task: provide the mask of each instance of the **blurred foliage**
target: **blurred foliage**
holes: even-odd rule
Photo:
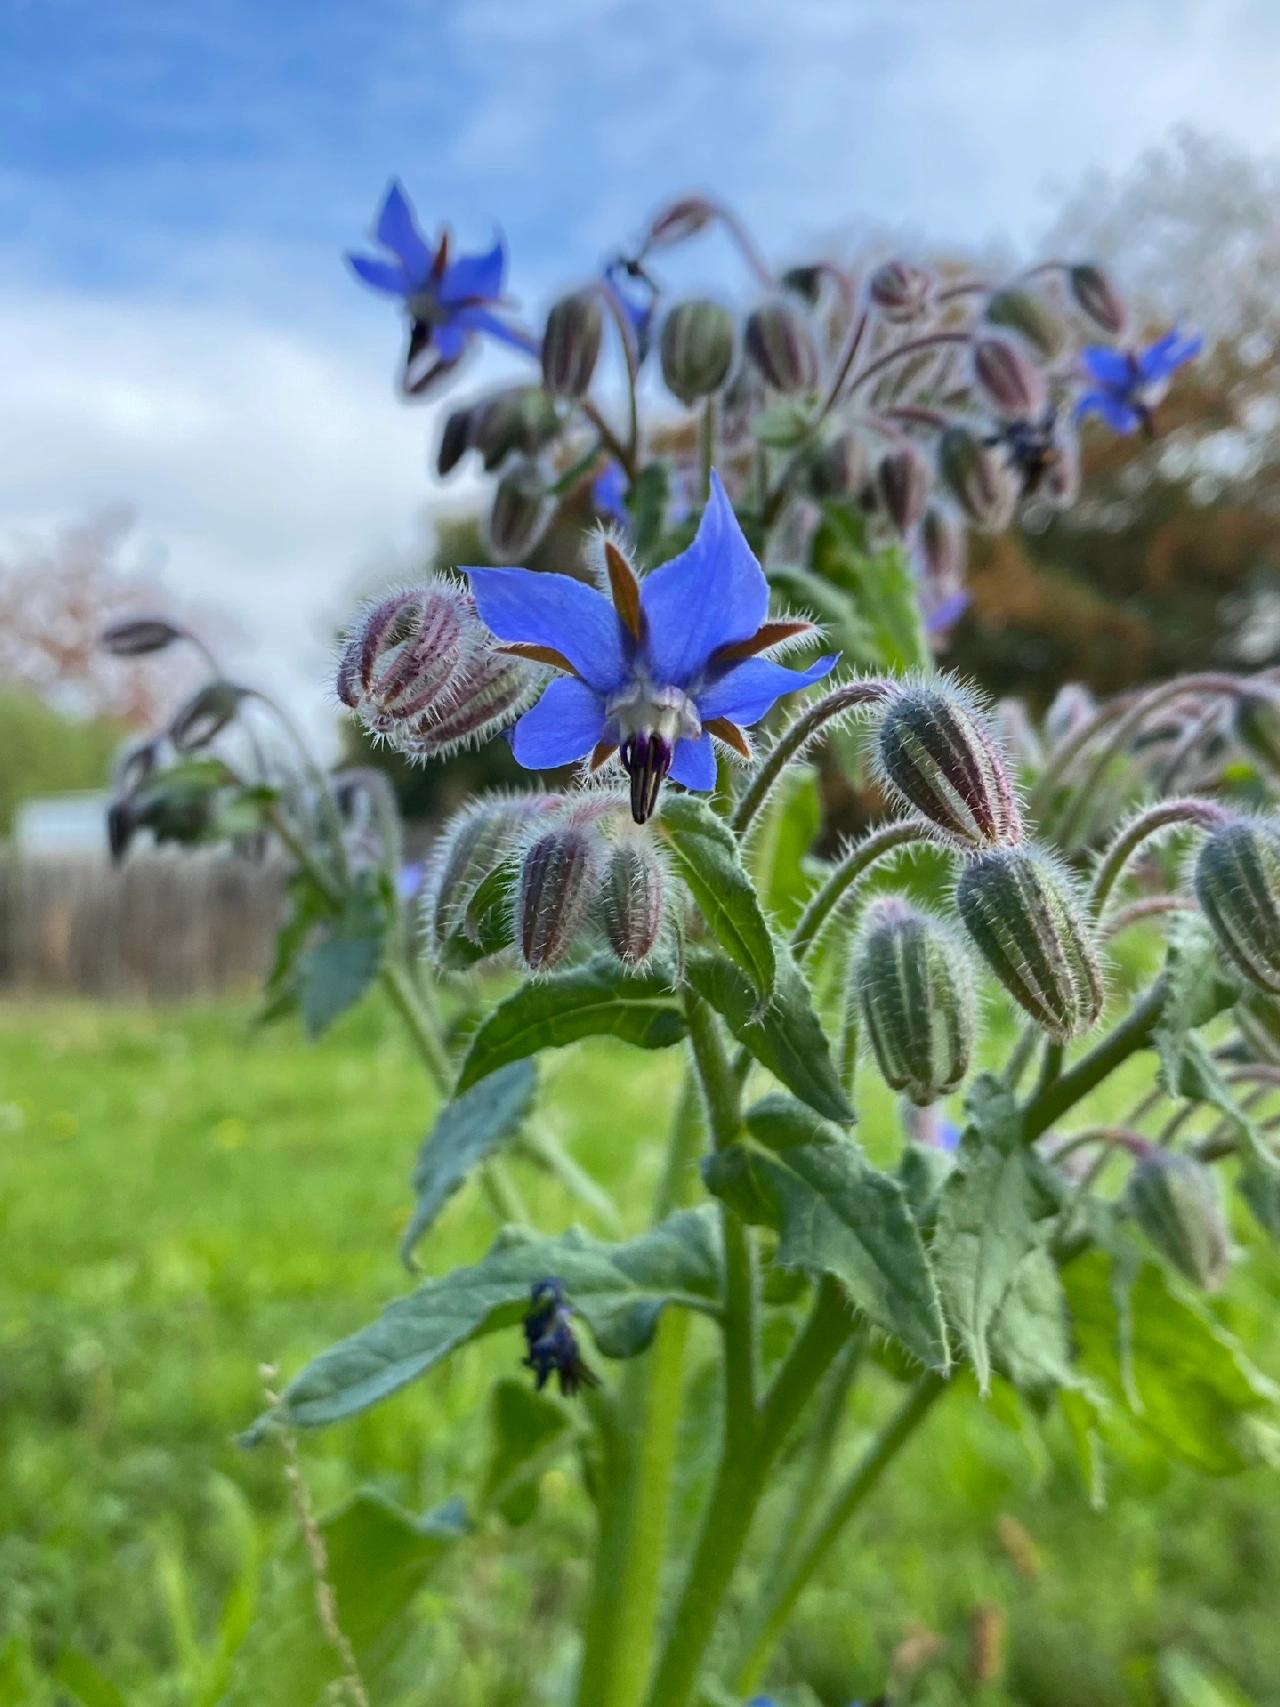
[[[73,790],[101,788],[121,739],[121,727],[104,719],[85,720],[59,711],[32,692],[19,688],[0,689],[0,838],[11,834],[16,808],[27,799]]]

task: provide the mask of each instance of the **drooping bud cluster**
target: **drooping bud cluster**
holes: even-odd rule
[[[1135,1165],[1127,1189],[1127,1203],[1135,1221],[1156,1249],[1186,1278],[1205,1291],[1218,1290],[1226,1276],[1230,1255],[1229,1234],[1218,1181],[1210,1169],[1190,1156],[1154,1147]]]
[[[445,419],[437,454],[437,471],[442,477],[450,473],[470,449],[478,451],[486,472],[495,472],[510,456],[535,456],[559,434],[562,425],[554,396],[540,386],[523,385],[504,388],[466,407],[451,412]]]
[[[975,1029],[974,1004],[965,948],[941,922],[894,897],[885,897],[868,908],[850,964],[848,998],[856,1007],[883,1077],[893,1089],[904,1092],[915,1105],[923,1107],[950,1093],[962,1082],[969,1068]]]
[[[600,353],[604,327],[603,310],[598,292],[576,291],[555,302],[548,314],[541,349],[541,360],[544,383],[549,393],[574,400],[585,396],[590,387]]]
[[[1025,846],[998,849],[976,856],[964,865],[956,890],[957,907],[971,939],[994,974],[1022,1009],[1055,1040],[1065,1042],[1088,1031],[1100,1015],[1104,997],[1102,974],[1087,914],[1072,879],[1045,850]]]
[[[694,299],[678,303],[667,314],[661,332],[660,355],[663,378],[669,388],[686,406],[719,392],[727,379],[734,355],[735,339],[733,317],[725,307],[711,300]]]
[[[941,687],[921,683],[904,685],[890,699],[879,724],[876,751],[882,778],[890,791],[965,848],[978,849],[1018,843],[1023,831],[1013,785],[992,726],[971,698],[951,684]]]
[[[423,886],[423,927],[428,950],[439,959],[452,939],[461,935],[480,948],[478,922],[470,918],[470,909],[483,883],[512,862],[530,826],[559,807],[558,797],[541,792],[522,795],[481,797],[458,812],[446,827],[433,851]]]
[[[1280,825],[1274,820],[1239,818],[1205,838],[1195,863],[1194,890],[1224,957],[1246,981],[1271,994],[1280,994]]]
[[[782,393],[801,393],[812,391],[817,385],[819,369],[818,354],[809,318],[793,303],[783,297],[757,307],[748,317],[744,329],[744,347],[747,355],[768,386]]]

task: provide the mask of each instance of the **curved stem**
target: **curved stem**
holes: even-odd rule
[[[792,933],[791,946],[797,960],[802,959],[811,947],[831,914],[847,893],[875,863],[905,845],[921,842],[937,843],[938,836],[932,825],[922,818],[909,818],[894,821],[872,832],[848,849],[830,873],[823,885],[810,899]]]
[[[249,688],[245,693],[261,704],[276,720],[293,746],[318,795],[320,810],[332,839],[334,863],[341,877],[345,879],[347,872],[347,860],[341,819],[333,796],[329,777],[315,758],[293,719],[274,698],[260,690]]]
[[[635,480],[636,474],[635,456],[619,438],[592,399],[586,397],[579,400],[578,407],[591,424],[610,453],[620,463],[630,482]]]
[[[944,331],[925,334],[908,340],[887,351],[869,363],[857,373],[844,395],[850,398],[870,380],[902,360],[926,350],[971,343],[970,333]]]
[[[1170,894],[1144,898],[1117,909],[1103,922],[1102,934],[1105,940],[1110,940],[1132,926],[1152,917],[1162,916],[1174,912],[1198,912],[1195,902],[1186,897]]]
[[[1089,895],[1088,904],[1095,918],[1101,915],[1111,891],[1144,842],[1163,831],[1178,826],[1212,829],[1228,821],[1230,814],[1219,804],[1210,800],[1184,798],[1159,804],[1140,813],[1121,829],[1100,862]]]
[[[895,684],[887,678],[869,678],[844,684],[811,705],[780,733],[769,750],[760,760],[732,817],[731,826],[740,836],[746,832],[789,763],[799,757],[826,724],[853,711],[869,708],[889,698],[895,690]]]
[[[615,323],[621,341],[626,369],[628,390],[628,444],[632,467],[635,466],[639,445],[638,386],[639,357],[634,328],[617,292],[606,279],[601,278],[594,284]]]

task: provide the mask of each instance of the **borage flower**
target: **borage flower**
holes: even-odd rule
[[[664,777],[697,791],[713,790],[717,776],[713,736],[745,758],[752,752],[743,730],[765,716],[780,697],[811,685],[835,667],[837,655],[825,656],[805,670],[790,671],[765,655],[814,631],[808,621],[767,621],[769,585],[742,532],[719,478],[713,472],[711,495],[691,546],[641,580],[613,540],[603,541],[604,567],[612,597],[569,576],[516,569],[468,569],[478,613],[506,650],[563,671],[513,729],[513,754],[526,769],[552,768],[590,756],[593,771],[617,752],[630,778],[631,813],[638,824],[652,816]]]
[[[485,335],[529,353],[532,341],[491,311],[502,297],[506,262],[505,248],[500,236],[488,252],[450,259],[450,237],[446,228],[433,248],[422,235],[411,205],[398,180],[391,181],[377,217],[373,235],[391,259],[351,253],[345,257],[354,274],[371,288],[400,300],[410,319],[410,341],[405,363],[405,390],[416,394],[458,362],[475,336]],[[429,350],[436,359],[422,372],[414,372]]]
[[[1140,352],[1134,349],[1119,351],[1107,346],[1089,346],[1082,351],[1082,361],[1093,387],[1082,395],[1076,405],[1076,419],[1097,412],[1116,433],[1128,435],[1140,429],[1149,437],[1155,437],[1153,411],[1166,394],[1172,373],[1199,355],[1204,340],[1198,335],[1183,336],[1176,327]]]

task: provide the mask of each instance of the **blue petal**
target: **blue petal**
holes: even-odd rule
[[[1199,354],[1204,340],[1197,335],[1184,339],[1177,327],[1152,344],[1140,358],[1139,365],[1142,379],[1149,382],[1165,378],[1176,369]]]
[[[550,682],[539,701],[518,720],[513,732],[512,745],[515,758],[524,768],[536,770],[552,768],[575,761],[590,753],[603,734],[605,722],[604,703],[583,681],[562,677]]]
[[[1127,435],[1137,431],[1141,423],[1141,418],[1136,409],[1121,399],[1105,392],[1095,391],[1083,395],[1076,404],[1075,415],[1077,422],[1091,412],[1099,413],[1116,433]]]
[[[698,712],[703,721],[723,716],[743,726],[749,726],[765,716],[780,697],[810,686],[828,674],[836,665],[839,655],[830,655],[822,658],[805,670],[793,671],[771,660],[760,658],[750,659],[734,666],[698,694],[695,701]]]
[[[620,687],[626,672],[619,621],[612,605],[603,593],[568,576],[523,569],[464,568],[469,577],[480,618],[501,641],[538,644],[559,650],[595,692],[606,697]]]
[[[655,681],[661,685],[685,686],[701,671],[716,648],[754,636],[767,614],[769,595],[768,583],[744,536],[718,476],[712,472],[710,496],[693,542],[685,551],[644,578],[641,587],[641,602],[648,621],[648,658]]]
[[[431,344],[442,361],[453,362],[460,358],[470,341],[471,330],[458,314],[442,318],[432,326]]]
[[[375,233],[379,242],[400,258],[407,276],[415,289],[425,283],[431,273],[432,255],[417,226],[412,208],[398,180],[392,180],[379,213]]]
[[[403,298],[409,294],[409,285],[403,265],[398,262],[389,262],[349,252],[345,258],[350,268],[362,282],[381,292]]]
[[[708,792],[715,788],[717,777],[716,758],[711,736],[704,734],[696,740],[682,739],[677,741],[669,774],[669,779],[695,791]]]
[[[457,305],[468,301],[492,301],[501,296],[506,263],[506,254],[502,238],[498,237],[492,249],[486,253],[470,256],[461,256],[446,267],[439,289],[440,301]]]
[[[926,617],[924,625],[926,634],[933,635],[943,632],[955,624],[963,616],[971,601],[969,593],[965,590],[959,590],[943,598]]]
[[[1134,377],[1128,354],[1106,346],[1090,346],[1082,349],[1081,356],[1084,365],[1091,377],[1102,386],[1126,388],[1132,383]]]
[[[487,334],[496,340],[527,354],[537,353],[537,344],[528,334],[507,325],[497,316],[482,307],[467,305],[453,310],[452,318],[455,323],[470,332]]]

